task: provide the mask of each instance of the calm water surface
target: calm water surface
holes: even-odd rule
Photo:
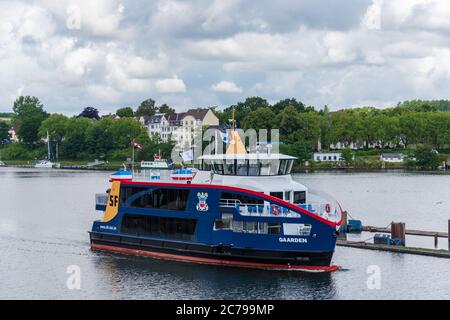
[[[197,265],[94,252],[89,249],[88,231],[93,220],[102,216],[94,210],[94,194],[108,188],[107,173],[68,171],[0,168],[0,298],[5,299],[96,299],[227,299],[389,299],[393,298],[402,299],[450,299],[450,260],[444,259],[337,247],[333,262],[342,266],[344,270],[329,274],[318,274],[262,271]],[[395,173],[316,173],[299,175],[295,178],[313,188],[323,190],[334,196],[355,217],[363,220],[366,225],[386,226],[392,220],[406,222],[408,228],[446,231],[447,221],[450,217],[450,176]],[[71,264],[81,268],[81,290],[68,290],[66,284],[68,275],[66,271]],[[367,289],[367,268],[371,265],[379,266],[381,273],[381,289]],[[408,243],[431,245],[431,239],[407,238]],[[440,246],[447,246],[442,239]]]

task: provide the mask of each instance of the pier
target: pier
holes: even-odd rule
[[[406,229],[405,223],[399,222],[393,222],[387,227],[363,226],[355,232],[350,228],[347,227],[351,225],[347,219],[347,212],[344,212],[343,221],[344,230],[339,237],[337,241],[337,245],[340,246],[364,249],[414,254],[419,255],[431,256],[443,258],[450,258],[450,220],[448,220],[448,232],[430,231],[410,229]],[[434,238],[435,249],[415,247],[410,247],[406,246],[406,235],[429,237]],[[385,236],[375,235],[373,243],[366,242],[371,239],[363,241],[348,241],[346,235],[348,233],[359,233],[362,231],[376,233],[390,234]],[[438,238],[446,238],[448,242],[448,250],[444,249],[438,249]],[[357,222],[362,223],[358,220],[352,220]]]

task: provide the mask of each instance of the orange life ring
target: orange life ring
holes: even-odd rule
[[[331,208],[330,204],[327,204],[326,203],[325,208],[326,213],[330,213],[331,212]]]
[[[276,205],[275,204],[272,208],[272,214],[275,215],[279,215],[281,211],[280,207]]]

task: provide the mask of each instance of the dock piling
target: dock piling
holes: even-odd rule
[[[391,225],[391,240],[392,238],[394,244],[397,245],[405,246],[406,231],[405,224],[406,223],[400,222],[392,222]]]
[[[448,247],[450,251],[450,218],[448,221]]]

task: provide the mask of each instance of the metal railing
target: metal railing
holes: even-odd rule
[[[232,207],[237,209],[241,215],[248,216],[265,216],[278,217],[297,218],[301,217],[301,213],[297,212],[285,207],[275,204],[246,203],[243,203],[236,199],[220,199],[220,207]],[[298,206],[325,219],[332,221],[339,221],[340,217],[340,209],[332,204],[322,203],[309,203],[305,204],[298,204]]]

